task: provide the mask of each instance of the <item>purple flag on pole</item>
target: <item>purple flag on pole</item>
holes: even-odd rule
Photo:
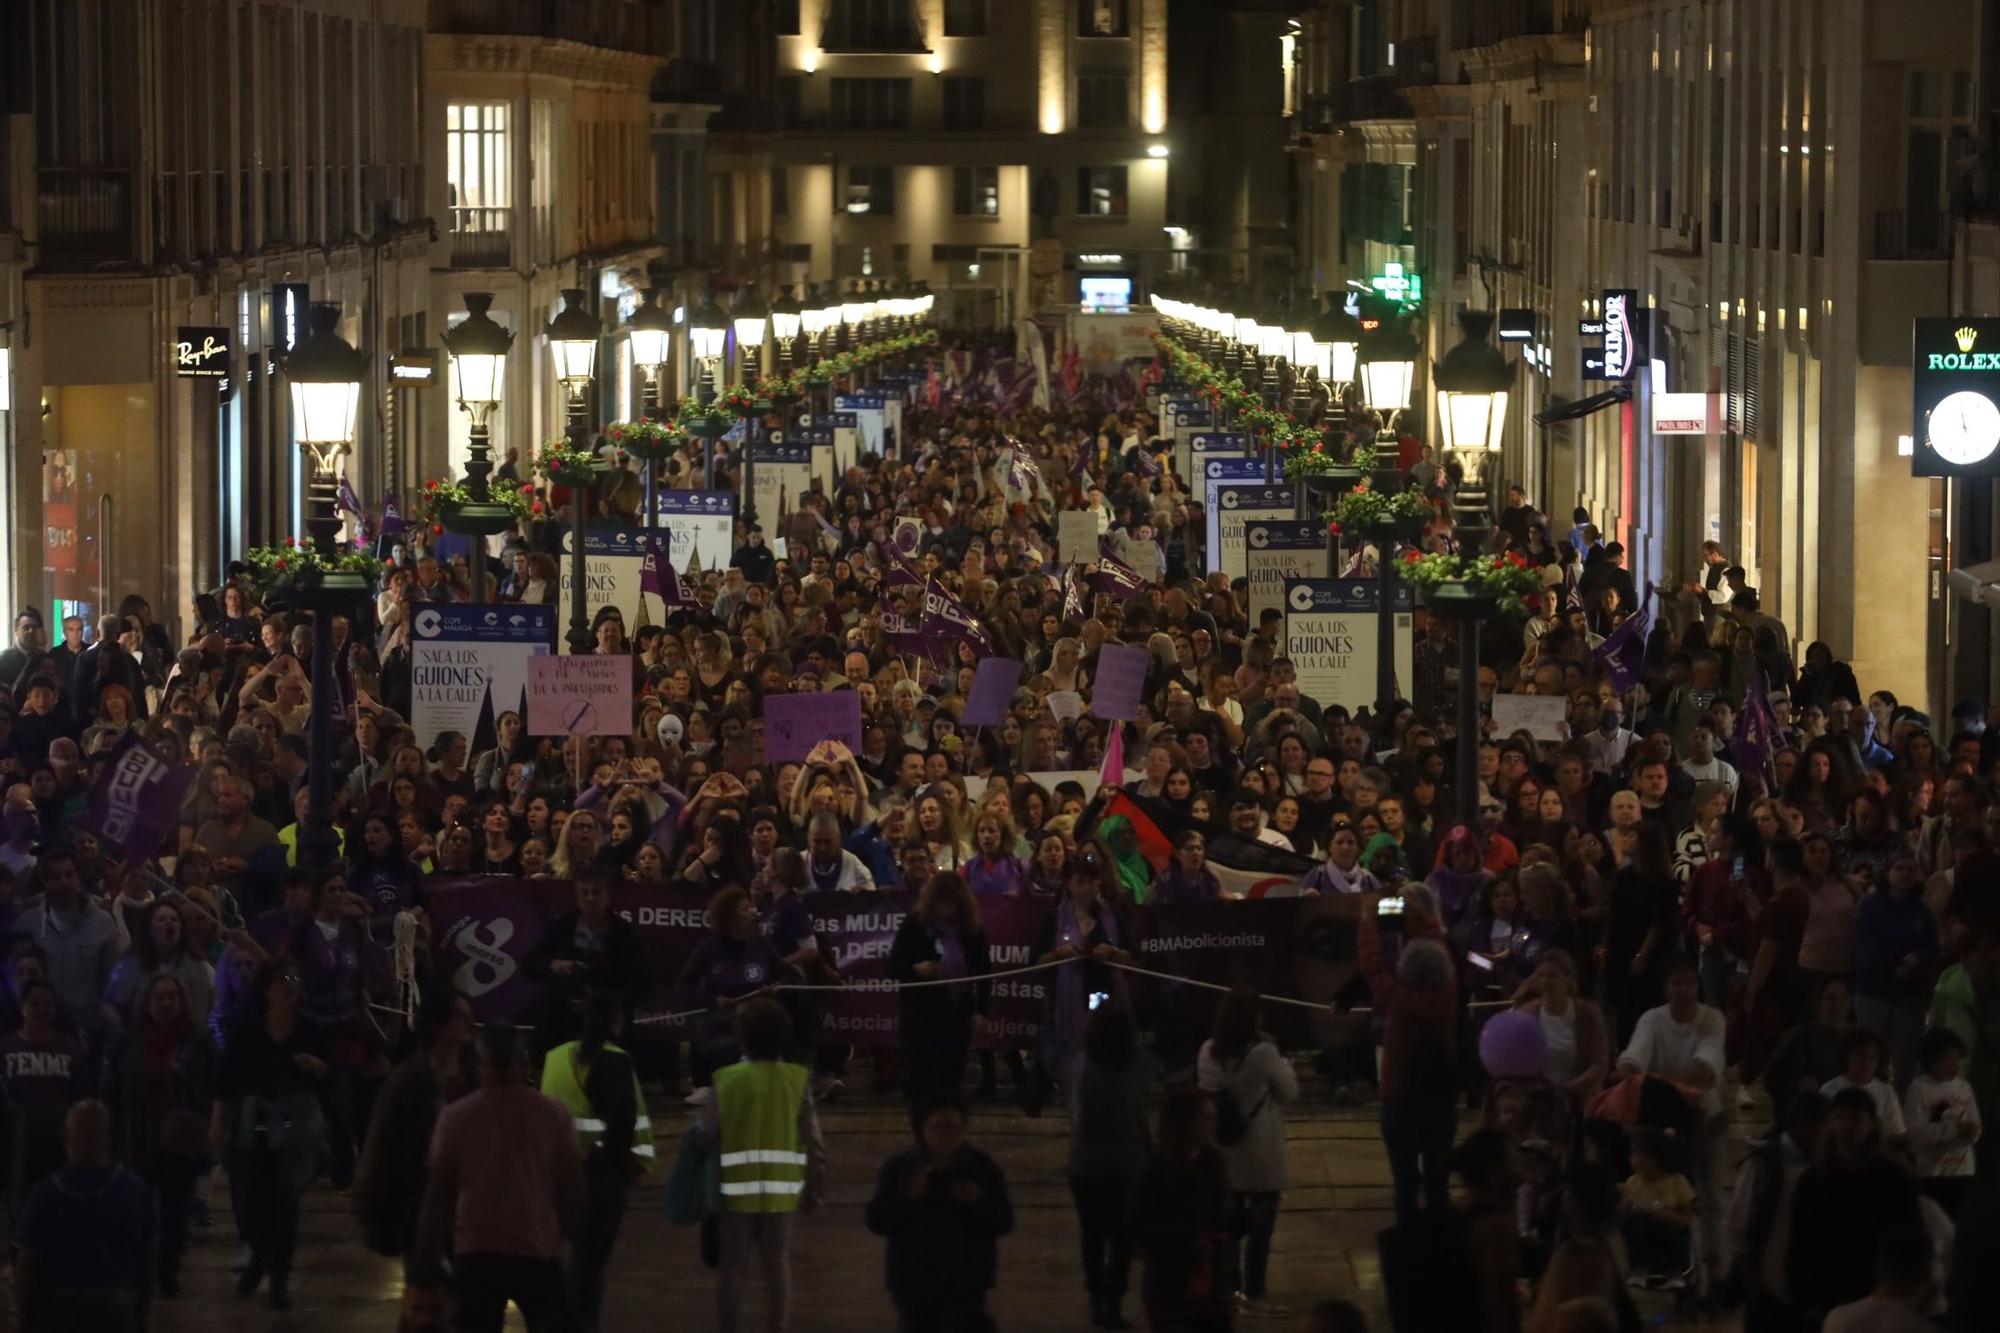
[[[1072,564],[1063,575],[1063,613],[1066,620],[1080,621],[1088,617],[1088,607],[1080,565]]]
[[[989,654],[993,644],[978,620],[957,597],[941,587],[931,584],[925,589],[923,631],[927,637],[964,641],[978,652]]]
[[[392,488],[385,491],[382,512],[381,535],[385,537],[398,535],[405,531],[407,525],[398,510],[396,491]]]
[[[1764,769],[1772,757],[1784,744],[1783,734],[1770,703],[1761,672],[1752,672],[1745,696],[1744,704],[1737,728],[1735,747],[1740,763],[1760,771]]]
[[[699,604],[691,589],[682,583],[670,559],[663,557],[654,538],[649,535],[642,558],[640,586],[642,594],[650,593],[661,598],[668,613],[678,610],[699,610]]]
[[[183,799],[195,775],[195,769],[170,765],[139,740],[136,733],[127,733],[112,753],[111,761],[91,791],[83,826],[125,859],[148,858],[156,854],[178,823]]]
[[[357,496],[349,479],[342,475],[338,484],[336,499],[336,509],[360,517],[364,514]]]
[[[1131,598],[1144,592],[1148,586],[1145,579],[1111,553],[1107,542],[1100,545],[1100,554],[1097,570],[1091,581],[1095,590],[1121,598]]]
[[[650,534],[646,539],[641,565],[640,589],[642,594],[653,594],[665,598],[665,590],[657,544]],[[668,561],[666,565],[670,569],[672,564]]]
[[[1652,618],[1648,607],[1629,617],[1613,630],[1612,634],[1592,651],[1593,658],[1608,669],[1614,689],[1621,693],[1631,689],[1643,679],[1645,651]]]

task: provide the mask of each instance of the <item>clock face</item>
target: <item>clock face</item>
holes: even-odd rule
[[[1971,391],[1958,391],[1943,398],[1931,412],[1928,424],[1928,443],[1943,461],[1962,468],[1983,462],[2000,449],[2000,405],[1982,394]]]

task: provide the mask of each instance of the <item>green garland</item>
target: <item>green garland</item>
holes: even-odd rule
[[[434,526],[443,523],[446,510],[475,502],[473,495],[467,483],[446,478],[429,480],[418,493],[412,514],[422,523]],[[504,485],[489,488],[488,503],[506,506],[517,519],[528,517],[539,504],[533,498],[532,485],[512,488]]]
[[[1290,480],[1356,464],[1344,463],[1328,451],[1324,430],[1299,421],[1288,411],[1264,407],[1261,395],[1244,387],[1241,381],[1220,371],[1164,335],[1155,332],[1153,342],[1172,367],[1176,377],[1202,395],[1215,408],[1233,413],[1238,425],[1269,440],[1285,456],[1284,475]],[[1372,466],[1372,450],[1368,462]]]
[[[370,552],[350,549],[341,551],[329,559],[322,556],[311,543],[301,544],[295,538],[287,537],[282,545],[254,547],[245,552],[243,558],[254,593],[260,600],[278,583],[303,575],[333,571],[350,572],[365,575],[372,586],[379,582],[385,563]]]
[[[1536,570],[1517,552],[1488,556],[1467,557],[1442,553],[1426,553],[1413,549],[1405,552],[1396,570],[1404,580],[1418,587],[1434,587],[1449,581],[1463,582],[1476,594],[1497,598],[1499,613],[1515,618],[1526,617],[1532,608],[1531,599],[1542,593],[1542,582]]]
[[[1349,530],[1360,531],[1391,522],[1426,521],[1435,515],[1435,504],[1419,490],[1407,489],[1392,493],[1377,490],[1365,476],[1354,488],[1343,494],[1326,515],[1332,532],[1336,535]]]

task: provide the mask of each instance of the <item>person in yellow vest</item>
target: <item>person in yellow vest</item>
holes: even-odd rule
[[[766,1291],[766,1331],[784,1333],[789,1316],[789,1250],[794,1216],[817,1208],[824,1171],[824,1150],[805,1067],[782,1060],[793,1039],[789,1015],[775,1000],[760,995],[735,1005],[733,1035],[744,1056],[740,1062],[718,1069],[701,1111],[702,1134],[718,1151],[720,1166],[718,1333],[736,1333],[739,1309],[753,1260],[760,1262]]]
[[[568,1108],[575,1120],[584,1157],[585,1204],[571,1237],[567,1274],[571,1311],[592,1331],[598,1327],[606,1272],[633,1182],[648,1172],[656,1153],[650,1121],[631,1057],[613,1042],[623,1027],[623,1001],[614,991],[596,989],[587,996],[581,1036],[547,1052],[542,1073],[541,1090]]]

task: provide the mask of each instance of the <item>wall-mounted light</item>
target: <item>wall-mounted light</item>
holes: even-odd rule
[[[803,73],[810,76],[816,73],[821,61],[823,53],[819,47],[806,47],[801,57],[800,66]]]
[[[1170,156],[1169,146],[1163,143],[1155,143],[1148,146],[1147,153],[1150,158],[1157,159],[1164,159]]]
[[[1897,435],[1897,456],[1902,457],[1912,457],[1914,453],[1914,440],[1912,435],[1906,434]]]
[[[927,62],[927,67],[932,75],[941,76],[944,71],[945,66],[943,54],[937,51],[932,51],[929,56]]]

